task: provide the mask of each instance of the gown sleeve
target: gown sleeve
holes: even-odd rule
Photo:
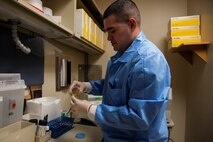
[[[104,87],[104,81],[106,80],[103,79],[101,80],[90,81],[90,83],[92,86],[92,91],[88,93],[92,94],[97,95],[102,95],[103,85]]]

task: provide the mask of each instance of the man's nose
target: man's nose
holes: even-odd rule
[[[113,40],[112,39],[112,37],[109,33],[107,39],[109,41]]]

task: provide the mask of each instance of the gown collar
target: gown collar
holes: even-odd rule
[[[123,51],[119,51],[113,56],[111,58],[112,63],[122,62],[124,63],[130,61],[134,55],[135,52],[133,51],[137,51],[139,47],[141,47],[140,45],[142,44],[145,38],[145,36],[143,32],[140,32],[132,43],[127,50]]]

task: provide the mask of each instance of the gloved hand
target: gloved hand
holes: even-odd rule
[[[85,92],[90,92],[92,89],[92,87],[90,83],[89,82],[85,82],[73,81],[73,82],[69,89],[69,94],[72,95],[77,96],[77,95],[82,93]]]
[[[76,97],[72,95],[71,98],[71,107],[72,117],[75,118],[88,118],[88,115],[87,114],[89,109],[92,105],[91,103],[85,100],[80,100],[76,98]]]

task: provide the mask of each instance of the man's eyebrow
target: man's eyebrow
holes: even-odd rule
[[[106,32],[113,29],[115,27],[110,27],[102,30],[104,31],[105,32]]]

